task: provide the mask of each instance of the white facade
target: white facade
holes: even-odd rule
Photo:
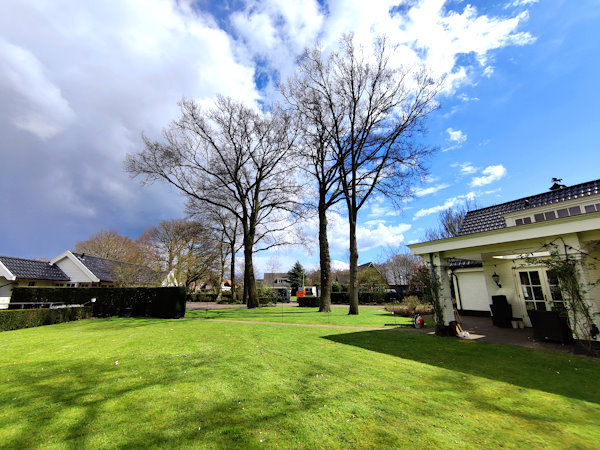
[[[559,217],[548,220],[515,223],[521,217],[532,217],[536,214],[590,204],[600,204],[600,195],[592,195],[536,208],[526,209],[505,215],[506,227],[495,230],[476,233],[445,239],[409,245],[413,254],[424,256],[426,263],[432,262],[442,284],[442,295],[445,307],[445,324],[454,319],[450,295],[449,258],[482,261],[481,269],[460,269],[455,271],[455,293],[458,284],[460,298],[456,302],[465,310],[488,311],[492,296],[504,294],[512,308],[512,317],[523,320],[524,326],[532,326],[526,310],[535,309],[550,310],[557,294],[556,282],[542,261],[549,256],[548,248],[555,248],[562,253],[583,261],[581,280],[585,288],[585,295],[596,324],[600,326],[600,286],[592,284],[600,279],[600,268],[597,263],[600,259],[600,210],[571,216]],[[498,284],[492,279],[494,274],[499,276]]]

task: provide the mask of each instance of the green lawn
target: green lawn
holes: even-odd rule
[[[412,323],[412,318],[395,317],[381,307],[359,307],[359,315],[348,315],[348,306],[332,306],[332,313],[319,313],[317,308],[304,308],[289,306],[279,306],[249,309],[245,306],[231,309],[187,311],[186,317],[192,317],[214,319],[258,321],[313,324],[337,325],[367,327],[383,327],[387,324],[398,324],[403,323],[408,324]],[[433,326],[433,322],[429,325]]]
[[[600,440],[600,360],[566,354],[482,343],[407,332],[304,327],[269,324],[232,323],[205,320],[97,319],[0,333],[0,448],[104,448],[127,447],[234,448],[366,448],[504,447],[595,448]]]

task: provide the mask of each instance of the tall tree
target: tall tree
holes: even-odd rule
[[[327,230],[327,211],[342,198],[338,168],[332,146],[331,121],[328,112],[328,105],[323,93],[313,85],[314,81],[311,77],[311,70],[303,70],[307,54],[299,60],[301,70],[281,87],[282,92],[293,112],[297,117],[297,122],[301,131],[301,139],[299,144],[300,154],[307,163],[303,166],[306,172],[312,175],[316,183],[317,193],[317,207],[319,227],[320,280],[321,290],[319,312],[331,312],[331,263]]]
[[[266,248],[284,243],[283,232],[293,225],[287,216],[296,212],[298,205],[296,200],[299,190],[292,172],[292,163],[295,136],[293,123],[288,115],[275,110],[262,113],[229,98],[219,96],[213,108],[204,111],[192,100],[180,101],[181,117],[163,132],[163,140],[154,142],[144,137],[145,149],[138,154],[128,155],[126,166],[129,173],[142,176],[148,181],[162,180],[174,186],[190,198],[228,211],[239,220],[243,233],[244,255],[244,295],[248,308],[259,307],[253,263],[253,253],[258,242],[265,240],[267,236],[279,233],[279,238],[262,247]]]
[[[350,303],[349,314],[358,314],[358,282],[357,277],[358,251],[356,235],[358,212],[374,191],[396,199],[408,195],[414,177],[426,173],[422,162],[429,152],[426,148],[416,145],[414,139],[420,133],[424,131],[423,121],[436,107],[435,98],[441,87],[441,82],[432,80],[424,69],[415,70],[392,65],[392,54],[384,38],[376,39],[371,51],[366,51],[361,47],[356,48],[353,35],[345,35],[340,41],[339,48],[326,57],[320,48],[306,50],[299,64],[299,76],[306,80],[315,101],[324,103],[322,110],[326,115],[322,121],[327,138],[332,144],[333,152],[348,213],[350,241]]]

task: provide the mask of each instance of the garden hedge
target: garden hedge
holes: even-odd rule
[[[60,323],[78,320],[92,317],[92,310],[91,306],[87,306],[80,308],[64,308],[56,309],[40,308],[36,309],[0,310],[0,331],[6,331]]]
[[[74,304],[91,304],[94,317],[125,316],[136,316],[166,318],[179,318],[185,316],[185,304],[186,296],[184,287],[132,287],[122,288],[108,287],[84,288],[43,287],[18,287],[13,290],[11,302],[21,303],[40,302]],[[95,303],[90,303],[92,298],[96,298]]]
[[[398,294],[394,293],[383,293],[359,292],[359,304],[388,304],[399,300]],[[349,305],[349,296],[347,292],[331,292],[331,304],[338,304]],[[319,306],[319,297],[305,297],[303,298],[316,299],[315,305],[313,300],[306,302],[301,302],[302,297],[297,299],[299,306],[307,307],[312,306]]]
[[[304,297],[299,297],[297,298],[298,306],[301,307],[318,307],[319,305],[320,297],[312,296],[306,296]]]

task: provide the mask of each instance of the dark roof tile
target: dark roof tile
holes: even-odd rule
[[[530,209],[555,203],[559,203],[573,199],[594,195],[600,193],[600,180],[592,181],[539,194],[476,210],[470,211],[466,214],[460,229],[459,235],[463,235],[505,228],[506,224],[503,215],[517,211]]]
[[[55,281],[69,281],[69,278],[59,267],[48,262],[14,257],[0,256],[0,260],[13,275],[18,279],[54,280]]]

